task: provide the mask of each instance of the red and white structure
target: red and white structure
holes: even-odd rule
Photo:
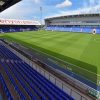
[[[0,33],[14,32],[18,32],[27,31],[34,31],[38,30],[40,25],[41,25],[39,21],[35,20],[23,20],[9,19],[0,19]]]
[[[31,20],[22,20],[10,19],[0,19],[0,25],[41,25],[39,21]]]

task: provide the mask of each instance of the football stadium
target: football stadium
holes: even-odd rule
[[[87,14],[79,14],[53,17],[45,18],[44,21],[46,25],[42,26],[41,21],[34,20],[8,19],[0,18],[0,100],[100,100],[100,13],[92,14]],[[21,0],[0,0],[0,12],[4,11],[17,3],[22,2]]]

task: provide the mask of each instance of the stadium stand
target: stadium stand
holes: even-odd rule
[[[23,91],[22,88],[21,90],[18,84],[21,84],[21,86],[24,90],[30,97],[33,100],[33,99],[37,99],[39,98],[43,100],[47,100],[47,98],[51,100],[57,99],[58,100],[73,100],[73,98],[69,96],[69,95],[65,93],[52,83],[50,82],[40,74],[31,67],[26,63],[24,62],[18,57],[8,49],[5,46],[1,45],[0,46],[0,67],[1,65],[9,78],[10,82],[13,86],[15,91],[19,96],[21,99],[22,100],[26,100],[26,96]],[[13,99],[7,87],[2,75],[0,73],[0,79],[3,85],[5,92],[5,93],[9,100],[13,100],[14,98]],[[18,83],[17,84],[15,79],[17,79]]]
[[[93,32],[93,29],[95,29],[97,34],[100,34],[100,27],[94,27],[96,28],[92,27],[85,27],[73,26],[75,27],[71,26],[73,27],[61,26],[47,26],[49,27],[45,28],[45,30],[52,31],[60,31],[73,32],[78,32],[91,33]]]
[[[93,32],[99,34],[100,32],[100,14],[82,14],[78,15],[72,15],[60,16],[48,18],[45,19],[45,28],[46,26],[45,30],[60,31],[77,32],[89,33],[93,33]],[[94,31],[95,29],[95,32]]]
[[[6,25],[4,26],[0,26],[0,33],[14,32],[18,32],[29,31],[35,31],[39,29],[34,25],[35,26],[29,26],[31,25],[27,26],[29,25],[24,26],[22,25],[18,25],[10,26]]]
[[[38,30],[38,28],[40,25],[39,21],[33,20],[22,20],[8,19],[0,19],[0,33],[14,32],[18,32],[29,31],[34,31]]]

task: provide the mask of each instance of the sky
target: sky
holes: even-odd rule
[[[33,20],[40,20],[41,18],[41,14],[40,7],[42,7],[42,11],[43,17],[42,17],[43,19],[57,16],[70,15],[80,14],[93,13],[100,13],[100,0],[22,0],[22,1],[9,8],[4,11],[0,13],[0,18],[9,19],[18,19],[31,20],[35,19]]]

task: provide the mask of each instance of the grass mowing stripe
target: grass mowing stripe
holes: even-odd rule
[[[94,81],[95,79],[95,83],[97,81],[97,77],[93,74],[94,73],[99,75],[100,75],[100,67],[99,69],[100,64],[99,59],[100,59],[99,54],[98,54],[100,50],[100,46],[98,46],[98,43],[93,39],[100,38],[100,35],[96,35],[86,34],[79,33],[61,32],[55,32],[43,31],[40,31],[36,32],[27,32],[15,34],[6,34],[5,37],[20,43],[24,44],[25,46],[34,48],[40,51],[45,52],[45,53],[53,56],[54,57],[61,59],[66,66],[66,63],[64,62],[68,62],[78,66],[78,68],[74,67],[71,66],[73,70],[73,71]],[[85,70],[83,73],[82,68],[89,71],[92,72],[94,72],[92,74],[94,75],[93,78],[90,78],[91,76],[92,75],[86,72]],[[79,67],[80,69],[81,67],[80,71],[79,71]],[[95,61],[92,61],[93,60]]]
[[[38,50],[48,53],[48,51],[50,55],[53,55],[53,53],[55,57],[56,56],[60,55],[58,56],[66,58],[64,56],[57,54],[50,51],[44,50],[44,49],[31,44],[27,43],[24,42],[19,40],[9,38],[7,39],[14,40],[16,42],[20,43],[29,48],[32,47],[32,48],[36,48]],[[85,77],[90,80],[96,83],[97,83],[97,76],[94,75],[94,77],[91,77],[90,73],[86,73],[88,72],[81,70],[83,71],[79,71],[76,67],[72,67],[73,71],[74,72]],[[84,72],[85,74],[80,73],[80,72]],[[96,70],[94,68],[96,67],[93,67],[94,71]],[[78,63],[79,63],[79,61],[75,61]],[[74,60],[74,61],[76,60],[72,59],[70,60]],[[89,64],[88,66],[90,66]],[[7,37],[6,36],[6,38],[7,38]],[[56,54],[57,55],[55,55],[55,54]],[[53,58],[54,58],[54,57],[53,56]],[[69,59],[70,59],[70,58],[69,57]],[[63,62],[64,62],[64,61],[63,60]],[[61,63],[62,63],[62,62],[61,61]],[[81,63],[82,65],[82,62]],[[86,63],[85,64],[86,66]],[[71,67],[71,66],[70,65],[70,67]],[[76,69],[77,69],[77,70],[76,71]]]

